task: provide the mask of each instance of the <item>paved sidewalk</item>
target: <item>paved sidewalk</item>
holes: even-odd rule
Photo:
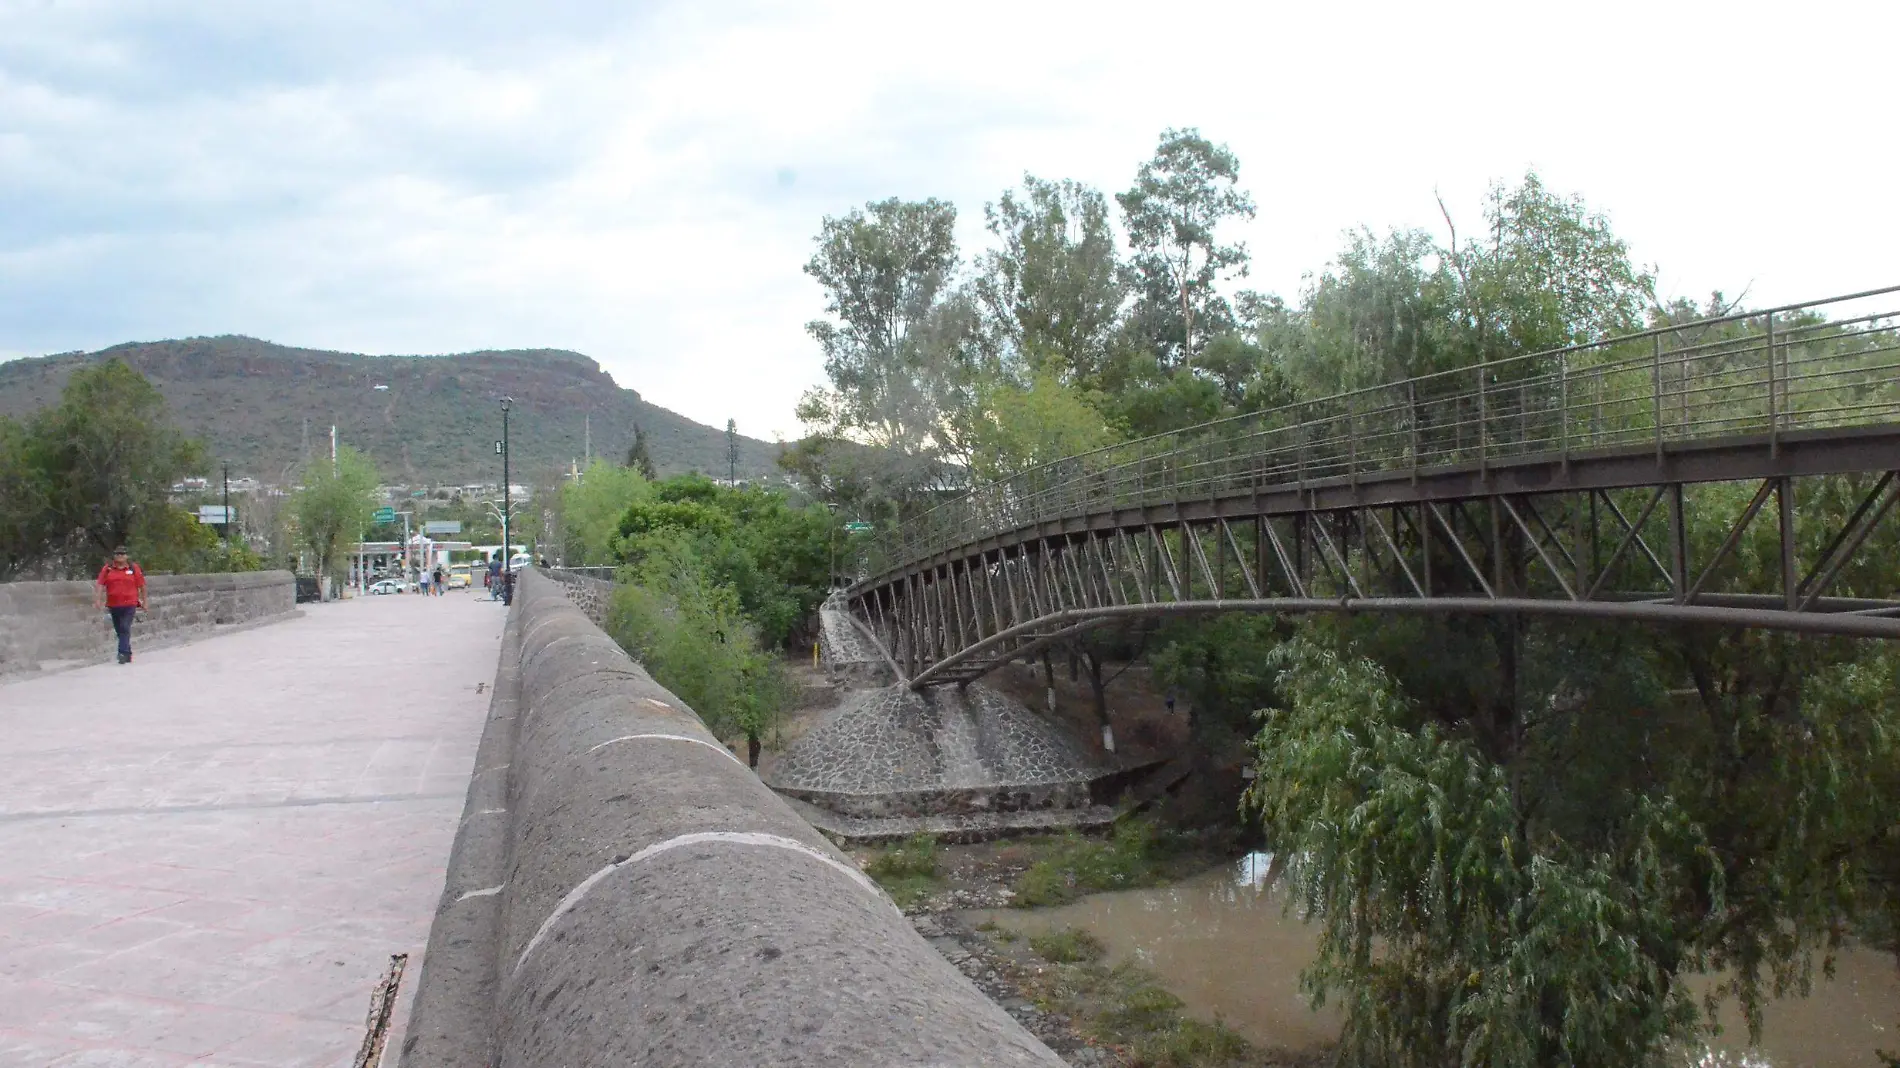
[[[348,1066],[362,1037],[370,992],[392,953],[409,952],[403,1004],[416,979],[494,678],[504,608],[465,590],[443,598],[381,597],[306,607],[303,618],[189,645],[141,652],[131,666],[109,664],[0,684],[0,1066]]]

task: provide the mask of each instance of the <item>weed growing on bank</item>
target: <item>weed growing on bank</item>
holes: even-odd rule
[[[1164,830],[1147,821],[1132,820],[1118,824],[1109,839],[1087,838],[1074,833],[1046,840],[1039,857],[1016,882],[1014,904],[1022,908],[1064,904],[1093,892],[1138,888],[1180,878],[1207,864],[1210,844],[1199,836]]]
[[[1220,1021],[1210,1024],[1181,1015],[1182,1002],[1160,985],[1151,974],[1130,962],[1111,967],[1104,964],[1105,948],[1093,935],[1077,927],[1030,935],[1028,942],[1037,955],[1055,966],[1036,980],[1033,994],[1041,1009],[1068,1015],[1091,1039],[1121,1048],[1135,1068],[1238,1068],[1262,1063],[1261,1053]]]
[[[865,864],[864,871],[889,893],[900,909],[909,909],[926,898],[938,884],[938,861],[936,840],[928,835],[920,834],[912,836],[901,843],[878,853]]]

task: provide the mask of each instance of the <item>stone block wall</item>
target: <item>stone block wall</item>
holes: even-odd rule
[[[586,617],[597,626],[604,626],[613,593],[614,583],[610,580],[579,572],[560,569],[550,569],[541,573],[555,580],[568,601],[583,612]]]
[[[717,741],[689,707],[651,678],[570,601],[573,585],[531,569],[522,574],[504,636],[493,700],[423,964],[401,1068],[641,1065],[653,1068],[771,1065],[780,1068],[878,1068],[925,1065],[1060,1068],[1062,1062],[927,944],[873,883]]]
[[[93,608],[93,582],[80,581],[0,583],[0,674],[107,661],[113,658],[117,648],[106,612]],[[134,625],[135,649],[175,644],[218,632],[218,628],[245,625],[291,615],[295,610],[294,578],[288,570],[205,575],[148,576],[147,610]]]

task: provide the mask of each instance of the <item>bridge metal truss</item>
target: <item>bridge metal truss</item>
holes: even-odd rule
[[[1714,624],[1863,637],[1900,638],[1900,592],[1843,576],[1893,575],[1900,567],[1865,568],[1868,542],[1900,505],[1900,342],[1886,313],[1823,320],[1818,306],[1900,292],[1893,289],[1707,322],[1376,388],[1139,441],[1058,462],[976,490],[894,532],[872,574],[848,591],[854,615],[877,635],[913,687],[968,681],[1044,647],[1117,622],[1221,612],[1521,613],[1669,624]],[[1825,478],[1837,493],[1844,481],[1858,487],[1858,503],[1821,543],[1795,520]],[[1772,545],[1777,580],[1765,587],[1736,564]],[[1732,500],[1736,510],[1718,521],[1708,510]],[[1702,488],[1722,483],[1742,489],[1725,495]]]
[[[1685,510],[1693,486],[1734,465],[1748,442],[1672,458],[1676,476],[1633,486],[1613,474],[1623,458],[1572,461],[1569,477],[1524,463],[1488,472],[1447,472],[1415,485],[1406,480],[1329,486],[1107,513],[1013,533],[856,594],[853,610],[878,636],[914,687],[972,681],[1007,662],[1096,628],[1132,620],[1222,612],[1520,613],[1670,624],[1715,624],[1864,637],[1900,638],[1900,599],[1837,596],[1834,588],[1900,501],[1900,433],[1781,442],[1782,470],[1748,480],[1752,493],[1712,548],[1691,538]],[[1819,550],[1803,549],[1793,527],[1804,483],[1854,465],[1854,454],[1872,452],[1892,467],[1868,478],[1855,507]],[[1779,554],[1778,583],[1770,591],[1736,587],[1736,552],[1758,526]]]

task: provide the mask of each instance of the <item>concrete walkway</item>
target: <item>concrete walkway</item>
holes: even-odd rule
[[[475,591],[440,598],[380,597],[306,608],[304,617],[190,645],[140,652],[132,666],[104,665],[0,684],[0,1066],[348,1066],[363,1035],[370,993],[392,953],[409,952],[403,1003],[416,978],[494,678],[504,609]]]

